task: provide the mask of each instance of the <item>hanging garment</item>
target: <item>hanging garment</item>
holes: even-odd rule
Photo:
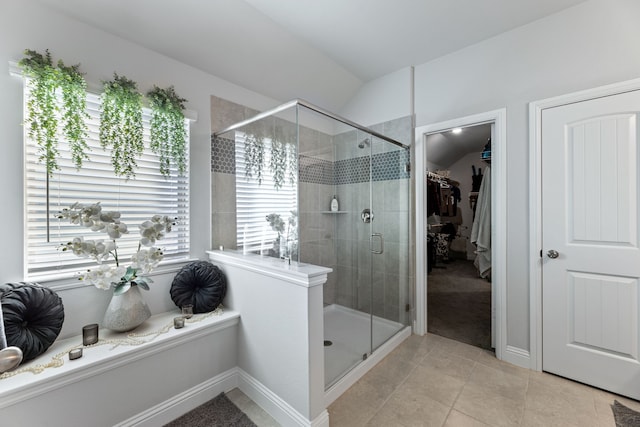
[[[490,276],[491,270],[491,198],[490,167],[486,167],[484,177],[481,183],[479,191],[475,216],[472,228],[470,240],[477,246],[476,253],[477,255],[474,262],[479,271],[481,277],[486,278]]]
[[[473,171],[472,180],[472,192],[478,192],[482,182],[483,178],[482,169],[478,169],[478,173],[476,175],[476,169],[474,165],[472,165],[472,173]]]
[[[436,215],[440,215],[441,211],[440,204],[440,185],[432,180],[427,180],[427,216]]]

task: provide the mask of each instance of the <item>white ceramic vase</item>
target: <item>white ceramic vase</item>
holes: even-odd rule
[[[150,310],[144,299],[138,286],[133,285],[127,292],[120,295],[113,295],[105,313],[102,326],[117,332],[124,332],[132,330],[141,324],[151,316]]]

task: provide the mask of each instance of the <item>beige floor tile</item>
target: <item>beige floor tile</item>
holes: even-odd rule
[[[414,362],[410,360],[407,360],[403,354],[391,354],[385,358],[372,370],[364,377],[365,380],[369,379],[379,381],[385,381],[395,388],[405,380],[418,365]]]
[[[426,355],[419,365],[436,369],[447,375],[466,381],[471,373],[476,362],[467,358],[459,356],[457,353],[454,353],[445,347],[437,347]]]
[[[542,412],[526,409],[525,411],[522,423],[522,427],[594,427],[599,425],[597,419],[583,420],[578,420],[558,414],[554,414],[547,412]]]
[[[610,403],[596,398],[595,402],[595,406],[597,417],[599,427],[615,427],[615,420],[611,406],[612,402]]]
[[[523,401],[526,394],[528,382],[528,378],[524,378],[496,369],[477,363],[474,367],[468,381],[468,385],[474,385],[505,397],[519,401]]]
[[[490,425],[486,424],[456,410],[452,410],[447,418],[445,422],[444,427],[490,427]]]
[[[501,360],[497,359],[494,352],[486,350],[482,350],[476,360],[479,363],[492,368],[497,369],[503,372],[513,375],[528,379],[531,372],[530,369],[523,368]]]
[[[478,359],[483,351],[483,349],[468,344],[445,338],[439,343],[438,348],[440,350],[446,349],[448,351],[460,357],[463,357],[474,361]]]
[[[529,378],[530,383],[537,383],[556,391],[563,393],[566,393],[572,396],[585,398],[588,397],[594,397],[594,388],[575,381],[570,380],[556,375],[543,372],[531,371]]]
[[[595,408],[595,397],[591,389],[564,379],[550,376],[530,376],[529,385],[526,396],[527,419],[530,424],[537,420],[552,420],[556,422],[564,422],[570,425],[597,426],[597,416]]]
[[[415,363],[419,363],[434,345],[428,345],[426,337],[420,337],[416,335],[412,335],[400,345],[392,354],[396,356],[400,357],[409,362]]]
[[[428,426],[438,427],[442,426],[449,412],[450,408],[437,401],[425,396],[414,396],[404,393],[395,393],[366,425],[373,426],[387,427],[394,426],[399,427]]]
[[[498,426],[509,427],[519,426],[523,416],[525,404],[524,400],[519,401],[508,398],[478,386],[467,384],[458,398],[454,405],[455,409],[469,416],[487,424]]]
[[[430,367],[418,366],[412,373],[408,379],[402,384],[398,390],[405,389],[409,389],[417,395],[427,396],[448,406],[452,406],[465,385],[464,381],[454,377],[449,376],[438,370]]]

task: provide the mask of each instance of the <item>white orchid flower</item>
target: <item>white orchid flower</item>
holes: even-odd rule
[[[126,224],[118,222],[116,223],[110,223],[106,225],[106,231],[109,236],[111,239],[115,239],[120,238],[123,234],[127,234],[128,232]]]

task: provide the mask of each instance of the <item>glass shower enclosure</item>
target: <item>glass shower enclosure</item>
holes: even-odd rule
[[[286,262],[308,263],[333,268],[323,289],[324,303],[325,387],[329,388],[397,333],[410,324],[411,311],[409,229],[410,213],[409,146],[301,100],[295,100],[235,124],[213,135],[214,156],[226,156],[229,163],[233,163],[233,178],[225,178],[234,189],[232,197],[226,197],[227,211],[235,213],[235,250],[279,258]]]

